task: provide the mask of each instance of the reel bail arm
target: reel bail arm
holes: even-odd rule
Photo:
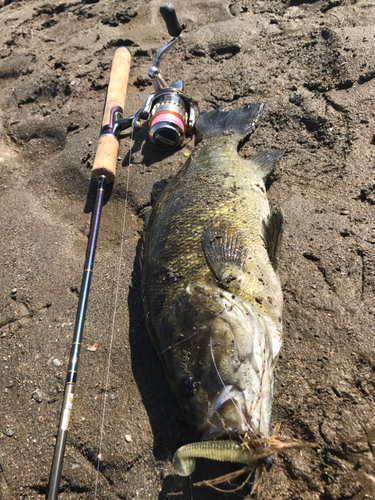
[[[158,66],[164,53],[176,42],[181,38],[182,29],[178,20],[176,14],[173,4],[169,2],[165,2],[160,8],[160,12],[167,26],[169,35],[173,37],[173,39],[163,46],[158,52],[151,67],[149,68],[148,73],[154,85],[155,91],[159,91],[168,87],[159,70]]]

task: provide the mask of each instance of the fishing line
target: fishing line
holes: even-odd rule
[[[217,366],[213,351],[212,344],[212,333],[210,336],[210,345],[209,343],[211,355],[215,369],[220,380],[229,397],[237,411],[241,419],[241,424],[245,423],[254,434],[255,436],[255,432],[251,429],[249,424],[245,421],[244,417],[239,407],[236,403],[229,391],[220,374]]]
[[[123,259],[124,241],[126,216],[127,214],[128,196],[132,153],[133,145],[133,128],[132,130],[130,139],[131,141],[131,146],[129,152],[129,160],[124,208],[124,212],[120,250],[119,262],[117,274],[117,280],[114,305],[112,324],[110,342],[107,366],[107,370],[105,387],[103,408],[101,424],[100,437],[97,465],[94,500],[96,500],[99,479],[99,475],[102,458],[102,445],[104,430],[105,417],[107,402],[110,373],[112,350],[114,339],[116,321],[118,300],[120,283],[121,268]]]
[[[189,478],[190,482],[189,480],[190,488],[190,495],[191,499],[189,500],[193,500],[193,494],[192,483],[192,479],[190,474]]]
[[[217,366],[212,347],[212,336],[210,336],[210,350],[215,369],[220,380],[224,388],[227,392],[229,397],[237,411],[241,419],[241,423],[244,424],[253,435],[256,439],[261,447],[265,449],[254,429],[252,427],[249,422],[246,421],[240,409],[231,395],[220,374]]]

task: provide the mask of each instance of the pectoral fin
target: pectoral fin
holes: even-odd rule
[[[236,280],[242,272],[244,264],[248,257],[249,253],[246,238],[240,234],[233,232],[233,230],[225,225],[216,224],[207,228],[202,236],[202,246],[206,259],[208,265],[217,280],[224,288],[228,288],[230,282]]]

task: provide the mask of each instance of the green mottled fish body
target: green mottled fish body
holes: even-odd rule
[[[238,141],[253,128],[263,109],[262,104],[254,104],[231,112],[220,110],[205,114],[199,123],[204,138],[181,170],[168,185],[157,201],[147,225],[142,260],[142,287],[147,326],[154,345],[162,361],[170,384],[179,401],[189,423],[206,440],[233,431],[244,433],[252,429],[268,436],[273,392],[273,371],[281,345],[281,326],[282,296],[280,283],[275,270],[283,216],[278,212],[271,215],[264,181],[274,167],[274,160],[284,152],[262,153],[246,161],[237,154]]]

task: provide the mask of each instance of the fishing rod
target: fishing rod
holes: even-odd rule
[[[193,102],[185,93],[184,84],[180,79],[168,85],[161,74],[159,65],[163,55],[181,36],[182,29],[178,21],[173,5],[167,1],[160,8],[160,12],[167,26],[168,32],[173,38],[159,50],[148,72],[154,87],[154,92],[148,95],[144,104],[134,115],[124,118],[123,117],[130,68],[131,56],[128,47],[118,47],[113,58],[100,135],[92,172],[92,179],[97,182],[97,191],[94,209],[92,213],[90,231],[77,311],[59,426],[49,480],[47,500],[56,500],[58,496],[69,424],[73,404],[79,357],[89,293],[106,184],[113,183],[116,175],[116,164],[118,155],[120,135],[123,130],[131,127],[136,131],[142,127],[142,121],[149,120],[149,139],[162,150],[171,150],[181,145],[185,138],[195,133],[196,115]]]
[[[93,179],[97,181],[97,192],[95,204],[92,214],[89,240],[87,246],[86,257],[82,279],[80,295],[66,381],[62,409],[49,482],[48,493],[48,500],[56,500],[58,495],[69,424],[74,399],[74,395],[82,336],[93,268],[98,234],[106,184],[113,182],[116,174],[116,164],[119,146],[118,133],[114,127],[114,119],[122,115],[125,103],[131,58],[129,50],[125,47],[119,47],[116,51],[113,59],[104,112],[102,123],[102,127],[92,173]]]

